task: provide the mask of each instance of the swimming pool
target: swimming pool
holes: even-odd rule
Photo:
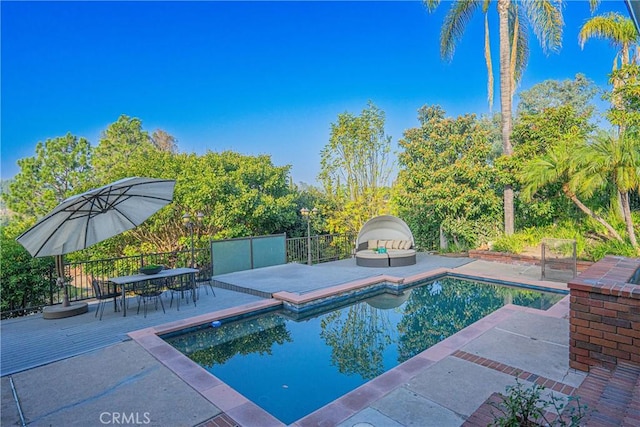
[[[562,298],[564,294],[550,293],[481,283],[451,278],[444,278],[394,293],[385,292],[339,307],[324,307],[323,312],[298,316],[286,310],[272,311],[235,321],[225,321],[218,328],[208,325],[161,336],[169,343],[214,375],[286,424],[293,422],[425,350],[508,303],[546,309]]]

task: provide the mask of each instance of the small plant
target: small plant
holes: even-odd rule
[[[516,386],[507,386],[507,396],[502,396],[503,402],[491,405],[500,411],[500,415],[494,414],[494,422],[490,425],[501,427],[524,427],[545,426],[578,427],[586,414],[587,406],[579,404],[579,398],[570,397],[566,399],[551,394],[549,399],[544,399],[541,395],[546,388],[537,384],[527,388],[516,379]]]

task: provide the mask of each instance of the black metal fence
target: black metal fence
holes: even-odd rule
[[[347,234],[329,234],[327,235],[319,235],[307,237],[293,238],[287,239],[287,262],[309,263],[309,264],[333,261],[352,257],[355,246],[355,235]]]
[[[94,298],[94,292],[91,284],[93,279],[107,279],[111,277],[134,274],[144,265],[158,264],[170,267],[187,266],[191,265],[191,250],[170,252],[143,254],[132,256],[87,261],[71,262],[65,264],[65,275],[67,279],[69,296],[70,301],[79,301]],[[286,238],[286,246],[287,262],[310,263],[320,263],[352,257],[354,247],[355,235],[350,235],[330,234],[332,235],[319,235],[301,238]],[[52,268],[50,273],[42,279],[49,282],[48,294],[45,299],[51,305],[62,302],[64,292],[55,283],[55,272]],[[204,248],[195,248],[193,265],[197,267],[212,266],[211,244]],[[3,311],[1,315],[2,319],[19,316],[39,311],[43,307],[27,301],[24,307],[8,311]],[[37,300],[42,301],[42,296]]]

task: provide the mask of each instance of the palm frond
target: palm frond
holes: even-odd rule
[[[423,4],[427,9],[430,13],[434,11],[439,6],[440,2],[440,0],[423,0],[422,2]]]
[[[492,0],[484,0],[483,3],[482,12],[486,14],[487,13]]]
[[[455,50],[456,44],[461,38],[467,25],[474,13],[481,4],[481,2],[473,0],[457,0],[452,6],[445,18],[441,33],[440,51],[443,59],[452,60]]]
[[[557,182],[564,173],[558,157],[555,153],[550,153],[541,157],[537,157],[527,162],[520,175],[520,179],[524,184],[521,195],[525,201],[530,201],[536,192],[548,184]]]
[[[515,6],[510,10],[510,38],[512,43],[511,54],[511,63],[510,65],[512,77],[512,87],[515,89],[520,80],[528,62],[529,54],[529,40],[528,35],[529,31],[526,16],[522,8]]]
[[[490,44],[490,37],[489,28],[488,15],[485,11],[485,47],[484,54],[487,68],[488,76],[487,84],[488,102],[490,110],[492,109],[494,97],[494,79],[492,62]]]
[[[590,39],[594,38],[607,39],[615,48],[622,49],[625,44],[636,44],[638,40],[638,34],[632,20],[623,16],[618,13],[613,12],[602,15],[595,16],[584,23],[580,31],[578,37],[581,48],[584,48],[585,43]]]
[[[534,33],[538,39],[545,54],[550,51],[557,52],[562,48],[562,33],[564,25],[564,21],[562,11],[562,4],[560,1],[548,0],[532,0],[519,2],[519,4],[523,7],[529,22]]]

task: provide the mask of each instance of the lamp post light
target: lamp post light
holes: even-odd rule
[[[300,211],[303,217],[306,217],[307,223],[307,264],[312,266],[311,243],[311,234],[310,227],[311,217],[318,213],[318,209],[314,207],[311,211],[304,206]]]
[[[197,224],[201,224],[204,218],[204,214],[201,212],[196,213],[196,222],[193,222],[189,213],[185,213],[182,217],[183,225],[188,228],[190,232],[190,238],[191,260],[190,267],[193,268],[195,264],[194,244],[194,240],[193,236],[194,228]]]

